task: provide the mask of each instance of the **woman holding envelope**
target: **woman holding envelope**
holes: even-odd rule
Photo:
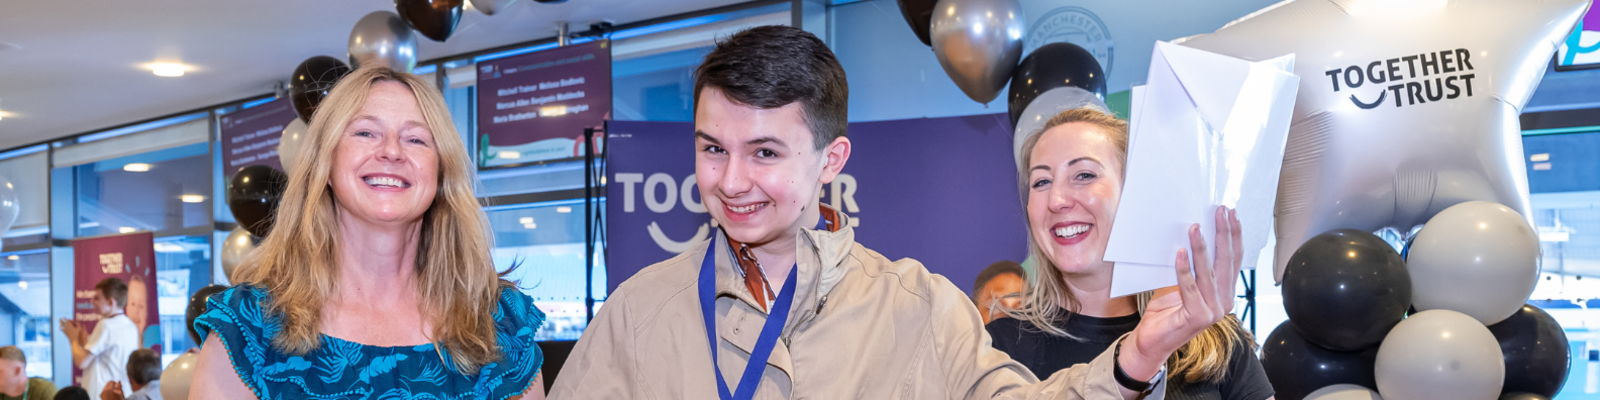
[[[1031,256],[1038,261],[1037,274],[1020,307],[987,325],[994,347],[1009,354],[1039,377],[1073,365],[1089,361],[1121,337],[1136,328],[1144,314],[1171,312],[1181,297],[1175,287],[1111,299],[1112,263],[1102,260],[1121,195],[1128,145],[1128,124],[1097,108],[1085,107],[1062,112],[1024,142],[1021,153],[1021,189],[1028,221]],[[1231,314],[1179,349],[1168,360],[1166,393],[1169,399],[1200,399],[1255,400],[1270,399],[1275,395],[1254,352],[1254,341]],[[1231,255],[1240,253],[1241,233],[1235,212],[1219,207],[1215,213],[1217,246],[1231,246]],[[1218,261],[1217,273],[1238,274],[1241,264],[1240,256]],[[1189,236],[1197,249],[1205,248],[1197,225],[1190,227]],[[1222,295],[1232,298],[1231,287]],[[1208,256],[1196,253],[1196,260]]]

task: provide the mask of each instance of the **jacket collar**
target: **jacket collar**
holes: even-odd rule
[[[797,276],[795,298],[790,310],[790,319],[786,324],[785,333],[792,331],[797,321],[807,321],[816,314],[818,304],[845,276],[844,262],[854,242],[854,235],[850,217],[843,212],[835,211],[836,221],[840,227],[834,231],[803,228],[795,243]],[[743,278],[730,256],[731,250],[725,234],[713,235],[713,246],[708,249],[716,251],[717,297],[727,296],[737,298],[756,310],[761,309],[746,287]]]

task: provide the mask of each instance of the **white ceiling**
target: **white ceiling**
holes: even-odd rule
[[[284,81],[301,61],[317,54],[345,58],[349,30],[359,18],[372,11],[394,9],[392,0],[146,0],[124,1],[88,0],[0,0],[0,150],[269,93],[275,81]],[[587,30],[588,24],[605,19],[618,25],[659,17],[739,3],[744,0],[570,0],[562,5],[519,0],[493,17],[467,10],[454,35],[445,43],[434,42],[418,34],[420,61],[555,36],[557,21],[570,21],[573,32]],[[195,68],[180,78],[158,78],[141,65],[157,61],[182,63]]]

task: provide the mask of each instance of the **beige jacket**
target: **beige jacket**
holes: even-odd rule
[[[784,332],[772,353],[755,396],[759,399],[1121,399],[1109,350],[1090,362],[1062,370],[1041,383],[1024,367],[990,346],[990,339],[968,297],[942,276],[932,274],[914,259],[891,260],[854,242],[847,220],[840,223],[846,228],[833,232],[804,229],[798,244],[796,295]],[[716,245],[718,360],[730,391],[736,386],[767,316],[755,304],[730,260],[725,238],[720,233],[678,256],[646,268],[617,287],[586,330],[555,381],[550,399],[718,399],[697,292],[698,272],[708,245]]]

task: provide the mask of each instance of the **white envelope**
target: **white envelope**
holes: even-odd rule
[[[1165,42],[1156,42],[1146,86],[1134,89],[1131,107],[1130,148],[1123,191],[1104,259],[1115,263],[1111,298],[1176,285],[1175,262],[1177,250],[1189,248],[1188,226],[1198,223],[1208,244],[1214,244],[1214,210],[1219,204],[1237,209],[1243,232],[1244,268],[1253,269],[1270,233],[1278,181],[1299,78],[1293,74],[1294,54],[1253,62]]]

